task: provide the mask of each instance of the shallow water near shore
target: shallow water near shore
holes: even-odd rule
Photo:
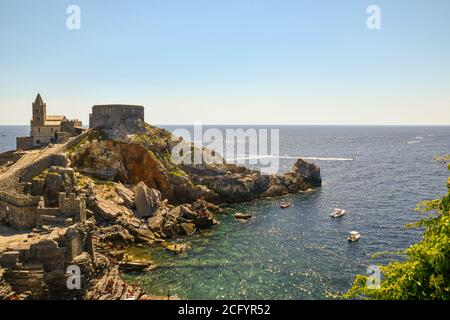
[[[150,295],[172,295],[192,299],[326,299],[347,290],[351,285],[356,273],[364,273],[369,265],[389,262],[392,257],[371,258],[373,253],[401,250],[420,239],[421,230],[404,228],[405,224],[423,218],[414,209],[418,201],[439,197],[444,193],[448,172],[444,163],[432,160],[437,156],[450,153],[450,127],[285,126],[280,128],[280,171],[289,171],[298,156],[303,156],[320,165],[324,186],[316,191],[275,199],[264,199],[232,206],[216,218],[222,223],[215,228],[175,240],[192,243],[192,250],[183,256],[175,256],[161,248],[133,248],[133,253],[151,257],[159,266],[154,272],[124,275],[127,280],[138,282]],[[28,127],[0,127],[0,150],[5,151],[14,146],[15,135],[27,134]],[[345,238],[352,229],[361,232],[362,238],[358,243],[349,244]],[[254,218],[248,222],[238,222],[232,217],[235,212],[253,213]],[[349,213],[341,219],[330,219],[329,214],[333,208],[345,208]],[[292,208],[281,210],[279,204],[286,201],[294,203]]]

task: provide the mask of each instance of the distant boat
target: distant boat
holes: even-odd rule
[[[349,242],[356,242],[360,240],[361,235],[360,233],[356,231],[352,231],[347,239],[348,239]]]
[[[344,216],[346,214],[346,210],[343,209],[339,209],[337,208],[333,210],[333,211],[330,215],[330,217],[334,218],[338,218]]]
[[[291,207],[293,205],[290,203],[284,203],[280,205],[281,210],[282,209],[286,209]]]

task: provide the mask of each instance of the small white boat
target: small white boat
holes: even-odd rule
[[[359,241],[359,240],[361,236],[361,234],[360,233],[356,231],[352,231],[347,239],[348,239],[349,242],[355,242]]]
[[[339,209],[337,208],[333,210],[333,211],[330,215],[330,217],[334,218],[338,218],[344,216],[346,214],[346,210],[343,209]]]

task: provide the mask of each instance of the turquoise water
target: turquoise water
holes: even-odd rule
[[[287,199],[266,199],[231,207],[222,215],[217,217],[222,223],[213,230],[176,240],[182,242],[191,242],[192,250],[185,256],[173,256],[160,248],[140,248],[141,254],[149,256],[159,264],[160,268],[152,272],[126,275],[127,279],[139,282],[150,294],[161,295],[169,294],[192,299],[325,299],[349,289],[356,273],[364,273],[369,265],[388,262],[388,257],[371,258],[372,253],[401,250],[419,239],[422,231],[403,227],[408,223],[420,219],[422,215],[414,211],[417,201],[434,198],[444,194],[447,175],[446,165],[432,160],[437,155],[450,154],[450,127],[435,127],[287,126],[280,128],[280,163],[282,172],[288,170],[298,156],[336,159],[331,161],[316,161],[321,167],[324,186],[312,194],[302,194],[288,197],[295,206],[286,210],[279,210],[279,204]],[[241,223],[234,220],[231,214],[236,211],[253,213],[256,217],[248,223]],[[350,213],[341,219],[331,219],[328,215],[335,206],[345,209]],[[353,230],[361,231],[362,237],[359,243],[349,244],[346,240],[347,234]],[[7,138],[1,138],[0,148],[7,143]],[[338,161],[349,158],[355,161]],[[8,131],[0,126],[0,132]]]

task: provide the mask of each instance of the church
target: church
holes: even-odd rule
[[[17,137],[16,144],[18,150],[24,150],[41,147],[53,143],[60,143],[69,138],[80,134],[85,130],[82,126],[82,122],[78,120],[68,120],[65,116],[55,115],[47,115],[46,104],[39,93],[38,94],[32,106],[32,119],[29,124],[31,128],[29,137]]]

